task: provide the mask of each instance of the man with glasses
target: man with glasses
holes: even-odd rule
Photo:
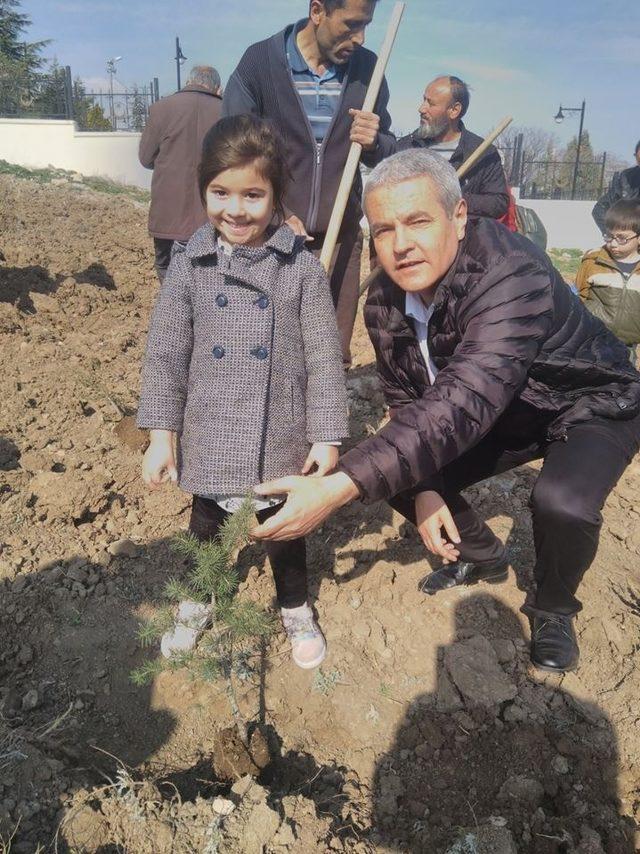
[[[391,152],[395,139],[389,131],[391,120],[387,110],[388,88],[384,80],[373,114],[361,110],[376,60],[375,55],[363,47],[366,28],[372,20],[377,0],[310,0],[308,17],[288,26],[277,34],[248,48],[229,80],[223,102],[223,115],[251,113],[271,120],[287,144],[291,179],[284,198],[289,224],[300,233],[307,231],[312,251],[320,253],[351,142],[359,142],[363,147],[362,162],[372,167]],[[362,237],[359,223],[362,216],[360,204],[361,182],[357,173],[344,217],[331,269],[331,286],[346,367],[350,364],[350,342],[358,304]]]
[[[581,297],[590,311],[602,320],[611,331],[628,346],[631,360],[634,365],[636,361],[636,346],[640,340],[640,199],[620,199],[607,210],[604,218],[605,242],[601,248],[587,252],[577,273],[576,284]]]
[[[600,231],[604,233],[606,229],[605,216],[610,207],[620,199],[640,199],[640,140],[636,143],[634,154],[637,165],[630,168],[614,174],[607,192],[598,200],[592,211],[592,215]]]

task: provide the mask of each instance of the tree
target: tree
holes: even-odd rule
[[[146,684],[165,668],[174,670],[186,668],[192,677],[209,682],[222,681],[239,736],[246,747],[250,746],[249,727],[240,710],[235,688],[235,678],[246,678],[251,673],[250,655],[256,642],[268,636],[272,630],[272,619],[255,602],[237,600],[238,577],[236,563],[239,552],[249,541],[249,532],[254,516],[252,499],[248,496],[237,511],[227,518],[218,535],[213,541],[201,543],[192,534],[182,534],[176,538],[176,551],[193,561],[193,568],[184,584],[172,578],[165,590],[166,598],[177,602],[187,600],[209,605],[211,609],[212,626],[203,636],[195,651],[175,654],[167,660],[150,661],[131,674],[132,681],[140,686]],[[144,646],[152,643],[174,624],[171,610],[164,609],[153,619],[143,624],[138,637]]]
[[[508,128],[499,139],[498,146],[505,154],[505,172],[515,185],[520,185],[523,190],[534,185],[538,187],[548,183],[549,163],[562,158],[559,155],[560,148],[559,141],[556,135],[540,128],[525,126]],[[513,160],[515,153],[517,138],[522,134],[522,160],[519,164],[515,164],[518,168],[518,174],[513,174],[514,165]]]
[[[141,92],[137,84],[134,84],[132,92],[133,94],[133,100],[131,113],[132,119],[133,130],[140,132],[144,129],[147,119],[147,103],[145,95]]]
[[[576,186],[576,197],[589,199],[598,197],[601,172],[601,157],[598,163],[591,143],[588,131],[584,129],[581,140]],[[571,192],[576,161],[577,145],[577,136],[573,136],[567,146],[564,153],[562,166],[557,177],[557,185],[564,195]]]
[[[20,11],[20,0],[0,0],[0,112],[12,114],[18,113],[31,104],[38,90],[39,77],[38,73],[45,60],[40,54],[49,41],[29,42],[22,40],[23,33],[31,24],[30,18]]]

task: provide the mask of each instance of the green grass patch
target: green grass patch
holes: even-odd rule
[[[150,199],[150,193],[146,190],[134,186],[121,184],[104,178],[92,176],[82,176],[82,181],[74,181],[72,177],[78,174],[67,170],[52,168],[28,168],[0,160],[0,175],[5,174],[43,184],[51,184],[54,180],[58,181],[62,179],[67,182],[69,186],[85,186],[94,191],[114,195],[123,195],[136,201],[144,203],[148,203]]]
[[[583,250],[575,248],[569,249],[552,248],[548,250],[548,254],[551,259],[553,264],[558,270],[564,278],[568,278],[575,279],[576,274],[581,262],[583,254]]]

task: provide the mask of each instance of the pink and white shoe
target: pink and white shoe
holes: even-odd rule
[[[304,669],[312,669],[318,667],[323,661],[326,655],[326,641],[313,615],[311,608],[306,604],[295,608],[281,608],[281,615],[284,628],[291,643],[293,660],[296,665]]]

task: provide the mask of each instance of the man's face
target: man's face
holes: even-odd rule
[[[323,61],[330,64],[341,65],[348,61],[356,48],[364,44],[366,28],[373,18],[374,4],[373,0],[345,0],[344,7],[335,9],[328,15],[321,0],[312,0],[310,7],[310,16],[316,27],[316,38]]]
[[[449,83],[446,78],[437,78],[428,85],[423,96],[423,102],[419,108],[420,122],[419,137],[426,139],[437,139],[447,131],[451,122],[459,117],[460,107],[458,103],[452,104],[452,97]]]
[[[407,180],[398,184],[378,186],[367,194],[365,208],[378,257],[384,270],[397,285],[405,291],[419,293],[429,301],[437,285],[451,266],[456,256],[459,242],[464,236],[467,218],[467,209],[464,200],[459,201],[452,217],[448,216],[441,203],[437,189],[431,178],[425,176]]]

